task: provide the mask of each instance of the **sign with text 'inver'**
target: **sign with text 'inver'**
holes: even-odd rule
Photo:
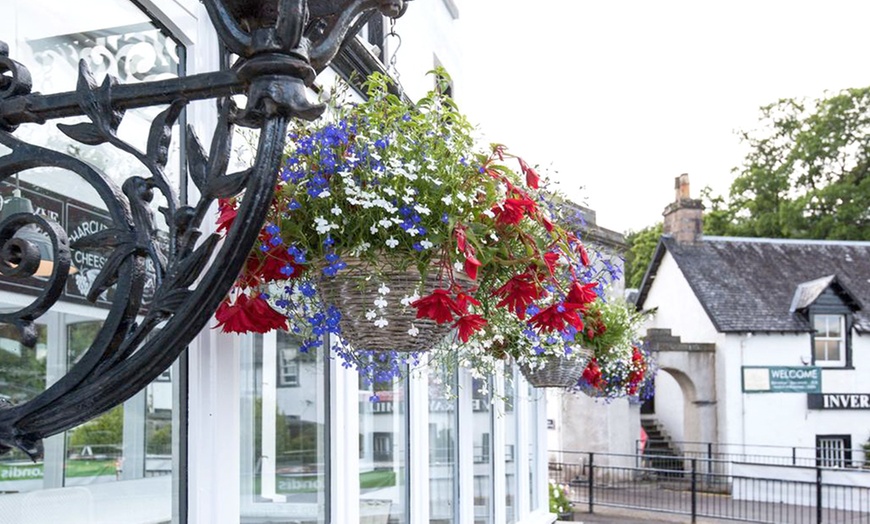
[[[821,393],[821,368],[809,366],[793,367],[772,366],[768,367],[755,367],[747,366],[742,368],[743,376],[743,392],[748,393]]]

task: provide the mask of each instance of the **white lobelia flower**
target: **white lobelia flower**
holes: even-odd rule
[[[411,303],[419,299],[419,295],[415,292],[413,295],[407,296],[407,295],[401,300],[401,304],[404,306],[410,306]]]
[[[452,195],[447,195],[441,198],[442,202],[446,205],[451,205],[453,201],[453,199]]]
[[[382,218],[378,223],[381,227],[386,229],[387,228],[391,227],[393,225],[393,221],[387,218]]]
[[[376,327],[381,328],[382,328],[386,327],[389,323],[387,319],[383,317],[377,319],[374,323]]]
[[[331,209],[332,214],[337,216],[342,214],[342,210],[338,207],[336,206]]]
[[[412,227],[407,230],[406,231],[406,232],[408,235],[413,237],[419,234],[419,230],[415,227]]]
[[[316,231],[320,234],[324,234],[334,229],[338,229],[337,225],[329,222],[321,217],[315,217],[315,227]]]
[[[414,209],[421,215],[427,216],[431,213],[430,209],[426,206],[424,205],[418,204],[414,206]]]
[[[377,234],[378,230],[378,229],[377,225],[372,225],[370,228],[371,235],[372,234]]]
[[[414,337],[418,336],[419,332],[419,329],[413,324],[411,324],[411,328],[406,332],[411,336]]]
[[[382,295],[385,295],[390,293],[390,289],[387,285],[382,283],[378,289],[378,293]]]
[[[488,209],[484,211],[482,213],[490,218],[494,218],[495,216],[494,212],[490,209]]]
[[[388,247],[392,249],[399,245],[399,241],[392,237],[390,237],[390,238],[385,241],[387,242],[385,242]]]
[[[425,249],[430,249],[435,245],[430,241],[426,240],[422,240],[420,243],[421,247],[423,247]]]
[[[383,297],[379,297],[373,301],[374,304],[377,308],[382,309],[386,308],[388,304],[388,303]]]
[[[318,198],[329,198],[331,195],[330,191],[326,190],[325,190],[318,194]]]
[[[367,310],[365,316],[367,320],[372,320],[376,318],[377,317],[377,313],[373,310]]]

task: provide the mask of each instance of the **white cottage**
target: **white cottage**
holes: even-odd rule
[[[856,466],[864,457],[856,450],[870,438],[870,284],[870,242],[713,237],[701,236],[702,202],[690,198],[687,174],[676,180],[676,201],[666,208],[663,234],[636,300],[640,309],[656,311],[649,322],[649,343],[657,350],[660,368],[651,415],[683,451],[714,449],[727,453],[794,456],[797,462],[817,461],[828,466]]]

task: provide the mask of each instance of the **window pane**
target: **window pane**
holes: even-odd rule
[[[407,446],[409,429],[407,414],[407,380],[397,379],[395,383],[379,383],[373,388],[364,384],[360,377],[359,398],[360,523],[370,524],[379,523],[402,524],[408,522]]]
[[[472,399],[474,435],[473,439],[474,451],[474,524],[488,524],[492,522],[493,516],[492,508],[493,504],[492,496],[493,492],[492,435],[493,422],[491,409],[490,394],[479,391],[484,381],[473,379],[473,399]]]
[[[457,400],[455,396],[457,378],[455,372],[451,373],[443,367],[438,367],[434,364],[430,366],[429,381],[429,445],[430,449],[429,460],[430,524],[455,524],[458,496],[457,437]]]
[[[0,398],[16,405],[31,399],[46,388],[47,360],[47,342],[48,330],[46,325],[37,324],[38,338],[35,348],[27,348],[19,343],[19,334],[16,327],[6,324],[0,324]],[[17,450],[12,450],[0,456],[0,491],[7,493],[23,492],[41,489],[43,485],[44,471],[44,461],[33,463],[24,453]]]
[[[505,465],[505,507],[506,523],[511,524],[517,521],[517,494],[518,488],[516,447],[518,428],[515,406],[516,400],[514,385],[515,371],[513,367],[506,366],[505,371],[504,421],[505,443],[504,455]]]
[[[327,458],[326,435],[328,414],[326,388],[327,361],[321,353],[300,353],[298,340],[283,332],[254,336],[253,350],[242,352],[242,423],[244,430],[242,436],[242,484],[241,523],[295,522],[308,524],[325,523],[327,518]]]
[[[538,509],[538,497],[536,496],[537,482],[537,470],[538,428],[538,391],[531,385],[526,383],[526,397],[529,404],[527,425],[527,429],[529,433],[529,441],[528,458],[530,467],[529,472],[529,486],[530,510],[534,511]]]
[[[828,316],[828,331],[827,336],[833,338],[840,338],[842,335],[841,325],[842,321],[842,317],[838,316]]]

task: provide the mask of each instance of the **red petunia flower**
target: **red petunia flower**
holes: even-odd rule
[[[577,251],[581,258],[581,261],[584,267],[589,267],[590,263],[589,257],[587,251],[582,243],[578,243]]]
[[[564,330],[566,325],[570,325],[579,331],[583,329],[583,322],[576,310],[581,306],[575,304],[562,303],[558,304],[554,304],[542,310],[533,316],[528,322],[542,331],[560,331]]]
[[[268,303],[260,297],[250,298],[244,293],[238,296],[232,305],[227,299],[221,303],[216,311],[215,316],[218,321],[218,326],[226,333],[265,333],[275,329],[282,329],[287,330],[287,319],[270,307]]]
[[[522,158],[518,158],[522,171],[526,178],[526,183],[530,188],[537,189],[539,188],[540,177],[539,176],[534,169],[529,166]]]
[[[456,238],[457,246],[458,251],[462,253],[466,253],[467,245],[467,239],[464,226],[457,224],[454,230],[454,234]]]
[[[294,257],[288,253],[286,248],[282,246],[275,246],[265,253],[265,258],[260,260],[256,257],[249,258],[246,272],[251,272],[258,275],[266,282],[277,280],[285,280],[299,278],[303,273],[306,267],[296,263]],[[293,269],[288,274],[284,268],[288,266]]]
[[[507,198],[499,205],[492,206],[492,211],[496,216],[496,220],[498,224],[507,225],[517,225],[527,213],[532,213],[536,210],[537,205],[533,200],[526,198]]]
[[[545,296],[547,292],[537,284],[532,275],[527,272],[515,276],[498,289],[493,292],[493,295],[502,297],[502,299],[497,305],[497,307],[503,307],[507,306],[521,320],[525,318],[526,307],[534,301]]]
[[[452,321],[454,314],[459,315],[463,313],[459,306],[454,299],[450,297],[447,290],[443,289],[436,289],[429,295],[416,300],[410,304],[417,309],[417,313],[416,318],[429,318],[440,324],[446,323]]]
[[[464,268],[466,273],[470,279],[475,280],[477,279],[478,269],[481,265],[481,262],[472,255],[467,255],[465,259]]]
[[[464,343],[466,343],[472,334],[481,329],[485,325],[487,324],[487,320],[480,315],[475,314],[461,316],[453,325],[453,327],[458,329],[458,338]]]
[[[544,260],[547,265],[550,275],[555,275],[555,268],[558,261],[560,257],[559,253],[551,251],[543,255]]]
[[[602,374],[595,358],[594,358],[589,361],[581,376],[589,385],[599,390],[604,384],[602,378]]]
[[[595,290],[598,284],[596,283],[589,283],[582,285],[575,281],[574,281],[566,298],[566,302],[584,305],[588,304],[594,301],[597,297]]]
[[[477,306],[481,306],[481,302],[473,297],[465,293],[460,292],[457,296],[456,302],[460,310],[463,315],[468,311],[469,304]]]
[[[216,221],[218,232],[223,231],[228,231],[237,216],[237,210],[230,200],[226,199],[219,199],[218,208],[219,215]]]

